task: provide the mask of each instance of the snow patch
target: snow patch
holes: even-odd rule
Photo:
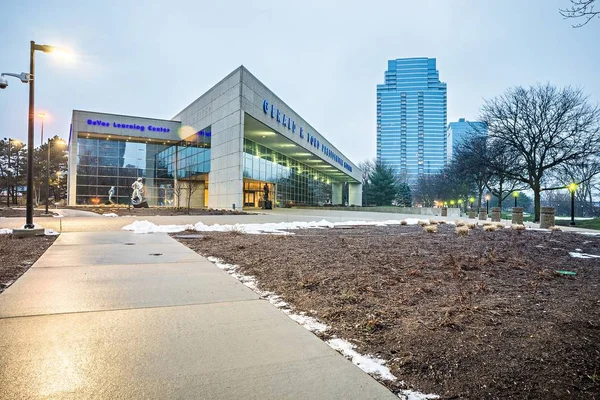
[[[0,228],[0,234],[12,234],[12,229],[4,228]]]
[[[55,231],[52,229],[45,229],[44,232],[45,235],[50,236],[56,236],[60,234],[60,233]]]
[[[300,221],[272,223],[254,223],[227,225],[215,224],[209,225],[199,222],[194,225],[157,225],[148,221],[135,221],[131,224],[124,227],[121,229],[141,233],[172,232],[180,232],[186,230],[194,230],[200,232],[233,232],[235,231],[248,234],[268,234],[289,235],[294,234],[288,230],[333,228],[337,226],[377,226],[400,225],[402,220],[370,221],[351,221],[337,222],[333,223],[326,220],[308,222]],[[407,225],[416,225],[420,222],[430,222],[427,220],[422,220],[414,218],[410,218],[406,220]]]
[[[424,394],[416,391],[408,390],[402,390],[398,395],[400,399],[405,400],[419,400],[438,399],[440,396],[433,394]]]
[[[103,214],[102,215],[102,216],[107,217],[117,217],[119,216],[115,213],[105,213]]]
[[[206,258],[218,267],[243,283],[283,312],[289,317],[309,331],[319,333],[325,332],[329,329],[328,325],[319,321],[319,320],[304,313],[294,313],[292,307],[286,302],[281,299],[281,296],[272,292],[260,290],[257,285],[257,281],[255,277],[241,274],[237,272],[239,267],[233,264],[229,264],[218,258],[210,256]],[[340,352],[365,372],[370,374],[379,376],[382,379],[387,380],[396,381],[397,377],[393,375],[387,366],[385,360],[369,355],[362,355],[354,350],[355,346],[345,340],[337,338],[333,338],[325,342],[331,347]],[[397,395],[404,400],[419,400],[438,399],[440,396],[433,394],[425,394],[410,390],[403,390]]]
[[[596,255],[578,252],[569,252],[569,255],[574,258],[590,259],[593,258],[600,258],[600,255]]]
[[[391,372],[387,366],[385,366],[385,361],[379,358],[373,356],[360,354],[354,350],[355,346],[344,340],[339,338],[335,338],[327,341],[326,343],[335,350],[341,352],[345,357],[350,359],[352,363],[356,365],[364,371],[371,374],[377,375],[385,380],[395,381],[397,379]]]
[[[122,230],[132,231],[135,233],[140,233],[144,234],[149,233],[172,233],[185,231],[187,229],[193,229],[193,225],[157,225],[152,223],[148,221],[134,221],[133,223],[122,228]]]

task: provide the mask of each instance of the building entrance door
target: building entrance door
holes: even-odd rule
[[[255,204],[256,194],[254,191],[245,191],[244,194],[244,207],[257,207],[256,202]]]
[[[265,193],[264,190],[265,183],[269,190],[269,199],[275,206],[276,192],[276,186],[275,184],[262,181],[259,181],[244,179],[244,207],[262,208],[263,206]]]

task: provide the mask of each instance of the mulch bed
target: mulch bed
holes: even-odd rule
[[[436,393],[446,399],[591,399],[600,398],[600,259],[573,259],[567,252],[580,248],[585,253],[600,254],[600,238],[565,232],[510,231],[485,232],[478,228],[465,237],[456,234],[453,226],[441,225],[436,233],[426,233],[419,226],[357,227],[350,229],[316,229],[297,231],[291,236],[241,234],[237,232],[221,233],[203,233],[203,238],[181,241],[201,254],[215,256],[239,266],[242,273],[256,276],[262,289],[280,293],[285,301],[328,324],[331,328],[322,338],[337,336],[352,341],[361,353],[376,355],[388,361],[388,366],[401,382],[382,382],[395,392],[407,387],[426,393]],[[557,270],[575,271],[575,276],[560,275]]]
[[[19,217],[26,218],[26,210],[24,209],[2,208],[0,208],[0,217]],[[49,215],[45,215],[45,210],[34,209],[33,217],[51,217],[58,214],[49,209]]]
[[[129,207],[123,206],[119,207],[103,206],[96,207],[79,206],[75,207],[66,207],[72,209],[93,212],[99,214],[115,213],[119,216],[169,216],[192,215],[244,215],[253,214],[240,211],[225,210],[215,209],[208,209],[204,208],[200,209],[190,209],[189,214],[185,208],[180,209],[160,207],[140,208]]]
[[[0,237],[0,294],[15,281],[34,264],[37,260],[52,244],[57,236],[44,236],[17,238],[10,234],[2,234]]]

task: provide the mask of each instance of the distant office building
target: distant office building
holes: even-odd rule
[[[385,84],[377,85],[377,160],[391,166],[397,174],[406,174],[410,182],[415,182],[418,175],[437,173],[444,167],[446,161],[447,85],[440,81],[435,58],[408,58],[388,61],[388,69],[385,73]]]
[[[452,122],[448,124],[447,133],[447,157],[448,161],[451,161],[456,153],[458,146],[469,136],[475,134],[487,136],[488,131],[487,126],[484,122],[470,121],[466,121],[465,118],[461,118],[456,122]]]

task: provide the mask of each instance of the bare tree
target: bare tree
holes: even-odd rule
[[[593,197],[595,191],[593,179],[600,174],[600,157],[596,155],[574,163],[567,163],[560,168],[557,173],[557,180],[567,183],[572,182],[579,182],[578,188],[575,193],[577,201],[584,207],[586,214],[592,215],[596,214]]]
[[[195,192],[199,189],[200,185],[198,181],[194,180],[194,179],[189,178],[181,182],[183,185],[182,191],[185,193],[187,214],[189,215],[190,214],[191,204],[191,200]]]
[[[180,200],[183,192],[184,182],[180,180],[176,179],[175,178],[173,190],[173,194],[175,198],[175,204],[177,211],[181,208],[180,204]]]
[[[594,9],[595,5],[597,5],[596,0],[570,0],[571,4],[569,7],[559,10],[560,14],[566,19],[575,19],[579,20],[583,19],[583,22],[578,23],[573,25],[574,28],[578,28],[583,26],[590,22],[593,18],[598,17],[600,18],[600,10]]]
[[[540,211],[540,193],[545,190],[553,190],[564,187],[564,182],[551,186],[551,173],[564,165],[584,160],[600,151],[600,108],[590,105],[580,89],[568,87],[560,89],[549,84],[538,85],[529,88],[517,87],[507,90],[504,94],[485,102],[481,112],[481,120],[488,124],[489,139],[493,145],[497,144],[514,157],[515,168],[509,172],[510,177],[527,185],[534,193],[535,221],[539,221]]]
[[[477,209],[481,209],[482,198],[484,190],[489,184],[492,177],[493,172],[488,161],[487,137],[476,133],[468,137],[464,142],[459,145],[453,162],[450,166],[450,171],[463,179],[466,183],[475,188],[477,195]]]

